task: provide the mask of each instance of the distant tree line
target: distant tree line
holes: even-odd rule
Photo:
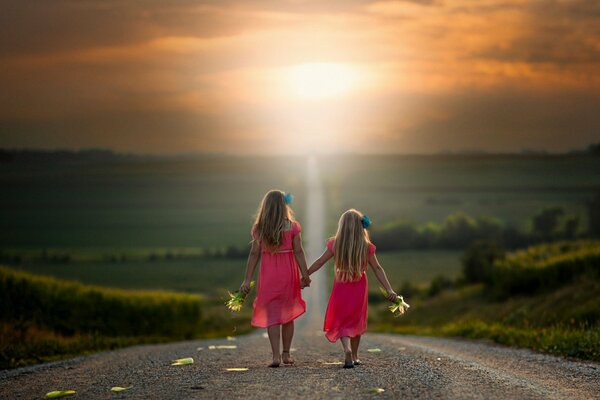
[[[137,262],[180,261],[214,259],[245,259],[248,255],[248,250],[244,247],[239,247],[231,245],[226,247],[205,249],[198,248],[195,252],[181,252],[176,250],[158,251],[150,251],[140,254],[134,251],[130,252],[108,253],[100,253],[96,256],[92,257],[87,256],[83,259],[76,253],[71,253],[63,251],[50,251],[43,249],[38,252],[33,252],[28,250],[23,252],[13,251],[4,251],[0,250],[0,264],[13,265],[18,265],[30,263],[53,264],[65,264],[83,262],[99,262],[114,263]]]
[[[589,224],[587,231],[582,227],[578,216],[569,214],[561,207],[549,207],[542,209],[531,218],[531,229],[527,231],[520,230],[513,226],[504,224],[501,220],[489,216],[472,217],[463,212],[451,214],[440,224],[430,222],[423,225],[417,225],[408,221],[398,221],[373,231],[371,235],[379,250],[430,249],[465,249],[473,242],[477,240],[485,240],[493,242],[507,249],[513,249],[543,242],[588,237],[600,237],[600,192],[587,204]]]

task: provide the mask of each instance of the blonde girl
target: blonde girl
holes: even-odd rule
[[[341,214],[336,235],[327,241],[326,249],[320,258],[313,263],[309,269],[309,275],[320,269],[329,259],[334,258],[334,282],[325,317],[324,326],[326,337],[331,343],[341,339],[345,357],[344,368],[352,368],[360,363],[358,356],[358,350],[361,336],[366,331],[367,323],[368,289],[367,268],[370,264],[376,277],[387,292],[389,301],[395,300],[397,295],[393,290],[388,280],[384,270],[379,263],[375,254],[375,246],[370,241],[367,229],[371,222],[368,217],[353,208]]]
[[[257,295],[253,305],[252,327],[267,328],[273,356],[271,367],[278,367],[281,362],[291,365],[294,361],[289,354],[294,332],[294,320],[306,311],[306,305],[301,296],[301,288],[310,284],[301,236],[301,226],[295,219],[290,205],[292,196],[279,190],[270,190],[262,200],[252,230],[252,244],[246,267],[245,279],[240,287],[241,292],[247,294],[250,289],[250,283],[259,260],[260,265],[257,288]],[[280,342],[281,340],[283,349],[280,354]]]

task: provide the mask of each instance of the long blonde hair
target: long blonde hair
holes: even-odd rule
[[[258,210],[254,224],[255,234],[255,240],[265,245],[268,250],[275,251],[280,247],[284,231],[289,228],[290,224],[294,222],[294,217],[292,209],[286,203],[284,198],[285,193],[279,190],[271,190],[264,195]]]
[[[338,228],[335,236],[334,255],[335,270],[337,279],[344,282],[357,280],[361,276],[368,261],[368,252],[370,243],[368,231],[363,227],[362,222],[363,214],[353,208],[343,213],[338,222]]]

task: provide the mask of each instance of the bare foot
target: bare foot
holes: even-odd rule
[[[272,362],[268,367],[272,368],[276,368],[280,366],[281,360],[282,359],[278,356],[276,357],[274,357]]]
[[[283,351],[282,354],[283,363],[286,364],[294,364],[294,360],[291,356],[289,351]]]
[[[354,368],[354,365],[351,352],[345,352],[345,361],[343,367],[344,368]]]

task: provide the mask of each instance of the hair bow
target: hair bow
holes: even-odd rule
[[[290,193],[285,193],[284,196],[284,200],[285,204],[289,204],[288,205],[292,203],[294,196]]]
[[[366,215],[363,215],[361,219],[361,222],[364,229],[367,229],[372,223],[371,219]]]

